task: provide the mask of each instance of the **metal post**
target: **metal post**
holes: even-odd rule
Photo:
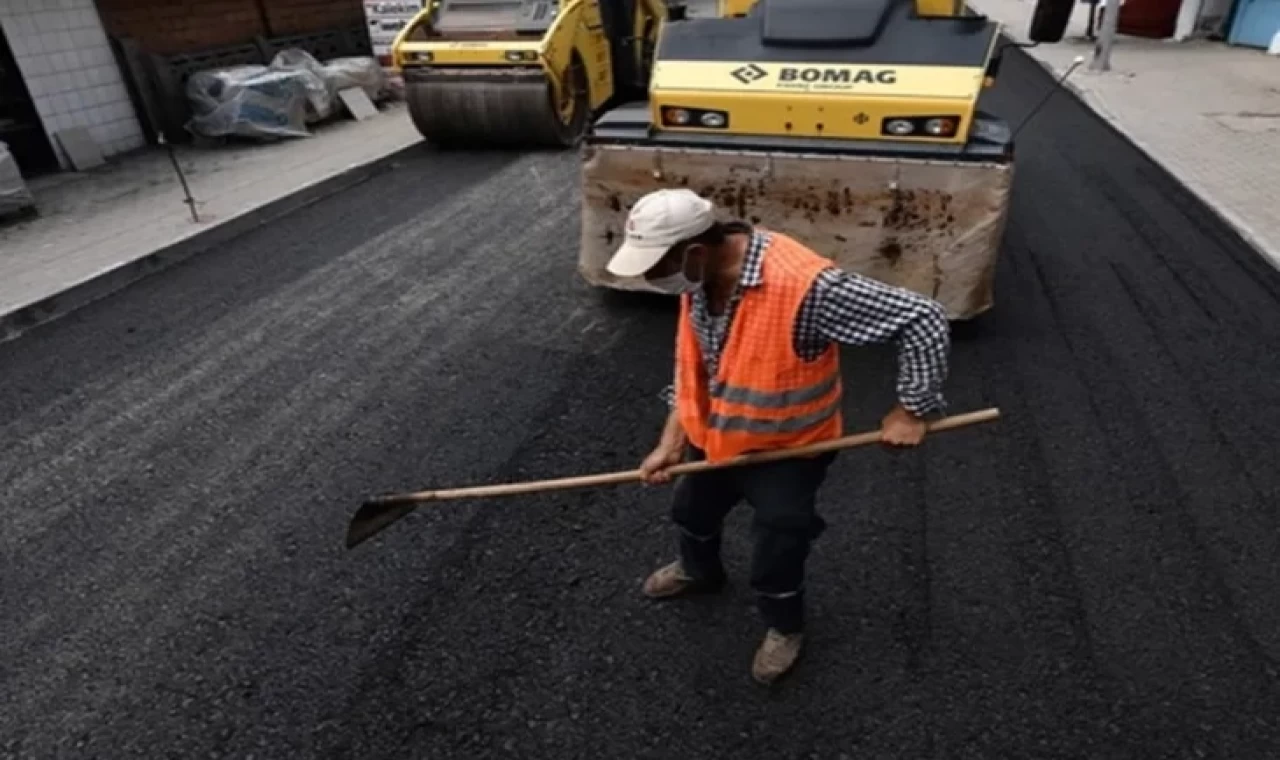
[[[196,208],[197,202],[191,193],[184,173],[179,162],[175,151],[173,147],[165,138],[163,133],[159,133],[156,138],[166,149],[172,165],[182,186],[185,198],[184,203],[188,205],[193,222],[199,223],[200,221]]]
[[[262,31],[260,36],[267,38],[274,36],[271,26],[270,19],[270,15],[263,0],[256,0],[255,5],[258,15]]]
[[[1094,53],[1089,65],[1089,70],[1097,72],[1106,72],[1111,70],[1110,61],[1111,51],[1117,31],[1121,0],[1107,0],[1107,5],[1103,12],[1103,23],[1094,47]]]

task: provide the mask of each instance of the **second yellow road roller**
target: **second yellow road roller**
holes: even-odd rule
[[[570,147],[578,143],[596,113],[618,100],[645,97],[658,32],[668,12],[662,0],[433,0],[400,32],[393,46],[394,63],[403,73],[411,118],[421,134],[431,143],[443,145]]]

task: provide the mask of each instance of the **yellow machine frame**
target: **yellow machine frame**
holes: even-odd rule
[[[954,144],[966,143],[978,96],[986,78],[985,68],[906,66],[856,66],[798,62],[785,64],[740,62],[662,61],[655,64],[650,103],[652,120],[666,131],[708,133],[724,128],[677,124],[670,112],[689,108],[723,115],[725,125],[738,132],[764,136],[859,139],[884,139],[879,126],[887,119],[939,118],[951,120],[949,134],[941,136],[919,135],[908,138],[915,141]],[[753,77],[744,81],[734,75],[743,71]],[[857,98],[833,97],[856,92]]]
[[[401,30],[393,44],[393,64],[406,74],[407,85],[412,88],[411,76],[417,73],[448,70],[464,73],[503,69],[531,74],[540,72],[550,92],[549,101],[559,106],[561,118],[566,119],[573,115],[563,109],[574,107],[572,84],[566,80],[576,56],[586,73],[586,108],[593,114],[626,92],[628,83],[615,81],[615,51],[623,48],[611,36],[602,11],[601,2],[618,2],[614,0],[569,0],[561,5],[546,30],[536,39],[510,34],[491,33],[476,39],[423,39],[440,4],[438,0],[423,10]],[[655,47],[661,25],[667,18],[666,5],[660,0],[633,0],[634,6],[627,29],[638,43],[631,47],[635,54],[632,71],[646,72],[651,63],[647,53]],[[510,89],[496,86],[491,89],[494,102],[509,97]],[[450,114],[432,114],[446,120]]]

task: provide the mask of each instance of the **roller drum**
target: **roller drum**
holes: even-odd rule
[[[567,147],[577,143],[586,128],[586,114],[580,91],[574,92],[579,101],[567,124],[559,117],[550,83],[541,69],[433,69],[406,74],[406,95],[414,125],[429,142],[445,145],[465,145]]]

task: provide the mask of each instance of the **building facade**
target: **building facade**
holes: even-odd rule
[[[62,131],[83,126],[107,158],[155,142],[159,133],[180,140],[183,108],[181,78],[195,68],[268,61],[273,50],[286,45],[315,46],[315,54],[371,54],[362,0],[0,0],[0,141],[5,141],[25,176],[72,168],[58,137]]]
[[[57,133],[72,127],[85,127],[106,156],[141,147],[146,141],[94,0],[0,0],[0,69],[0,139],[8,144],[25,176],[70,167],[57,142]]]

